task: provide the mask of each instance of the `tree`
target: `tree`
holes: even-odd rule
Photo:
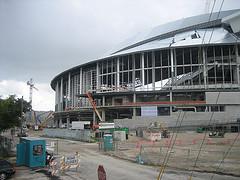
[[[21,115],[22,110],[25,114],[25,112],[30,110],[31,109],[31,105],[27,101],[23,100],[23,102],[21,98],[16,98],[16,96],[14,95],[10,95],[8,98],[4,99],[3,100],[0,96],[0,133],[5,130],[9,129],[13,127],[18,126],[21,124],[21,120],[22,114]]]

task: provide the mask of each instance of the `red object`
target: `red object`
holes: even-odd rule
[[[106,173],[103,166],[101,165],[99,165],[98,168],[98,180],[106,180]]]

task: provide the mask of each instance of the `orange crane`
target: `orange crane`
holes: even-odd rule
[[[94,111],[97,115],[100,121],[103,121],[101,116],[98,110],[97,111],[96,103],[92,96],[91,92],[88,91],[86,94],[86,95],[88,98],[88,100],[93,108]],[[94,130],[98,128],[99,127],[98,123],[93,122],[92,130],[93,129]]]

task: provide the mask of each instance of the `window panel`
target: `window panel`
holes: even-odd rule
[[[148,67],[152,67],[152,52],[148,52],[147,54],[148,60]]]
[[[183,50],[181,49],[176,49],[176,59],[177,65],[183,65]]]
[[[169,61],[168,58],[168,50],[163,50],[162,53],[162,66],[166,66],[170,65],[168,61]]]
[[[191,50],[189,47],[188,49],[184,49],[184,63],[185,65],[190,64],[191,64],[190,57],[190,50]]]
[[[161,81],[161,69],[155,69],[155,79],[156,83],[157,81]]]
[[[221,46],[215,46],[215,57],[217,57],[221,56]]]
[[[135,69],[140,69],[141,68],[140,55],[141,54],[135,54]]]
[[[130,55],[128,56],[129,60],[129,70],[132,70],[133,69],[132,56]]]
[[[168,73],[169,75],[168,68],[163,68],[162,71],[162,75],[163,79],[165,79],[169,78],[169,77]]]
[[[161,65],[161,55],[160,51],[156,51],[155,53],[154,51],[155,57],[155,67],[160,67]]]
[[[128,70],[128,58],[129,57],[125,56],[123,58],[123,70]]]
[[[192,59],[192,64],[198,64],[198,48],[193,48],[191,49]]]

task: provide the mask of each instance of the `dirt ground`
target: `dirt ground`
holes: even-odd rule
[[[141,163],[151,165],[160,165],[164,164],[164,159],[166,156],[165,163],[169,167],[180,169],[189,170],[194,170],[206,172],[213,172],[227,174],[231,174],[235,175],[240,176],[240,154],[240,137],[238,133],[227,133],[224,138],[209,138],[207,132],[206,136],[205,133],[187,132],[177,133],[177,136],[171,134],[173,137],[171,142],[171,137],[162,139],[158,142],[153,142],[134,136],[135,135],[130,136],[129,140],[124,142],[118,142],[118,146],[117,151],[112,152],[112,154],[121,158],[125,158],[136,162],[136,156],[139,155],[141,156]],[[203,143],[204,135],[206,140]],[[198,153],[199,156],[197,160]]]
[[[240,135],[237,133],[226,133],[224,138],[209,138],[208,133],[198,133],[191,131],[178,133],[177,135],[172,133],[169,138],[163,138],[157,142],[153,142],[140,137],[136,137],[135,132],[130,132],[129,138],[127,141],[119,142],[115,142],[115,150],[113,151],[103,152],[103,150],[99,150],[99,143],[84,143],[86,148],[80,149],[84,152],[87,148],[105,154],[117,157],[119,158],[136,162],[136,157],[140,155],[142,164],[157,166],[165,164],[170,168],[174,168],[182,170],[208,172],[238,176],[240,176]],[[74,141],[69,141],[71,147],[71,151],[78,151],[79,147]],[[59,147],[59,151],[63,153],[68,153],[69,149],[63,145]],[[36,136],[41,135],[41,131],[32,133],[36,133]]]
[[[160,167],[164,162],[164,158],[168,152],[169,158],[167,162],[165,179],[179,179],[181,174],[181,179],[187,179],[190,173],[194,172],[195,179],[208,179],[213,176],[217,179],[238,179],[240,175],[240,158],[239,154],[240,150],[240,138],[237,133],[227,133],[224,138],[210,138],[207,136],[203,144],[202,149],[195,168],[193,168],[200,146],[205,135],[204,133],[188,132],[177,133],[176,141],[175,136],[171,134],[170,138],[162,139],[158,142],[152,142],[142,138],[136,137],[134,132],[131,132],[127,141],[119,142],[115,142],[115,150],[106,152],[99,149],[99,142],[89,143],[54,138],[46,138],[47,142],[53,141],[58,142],[57,151],[55,147],[55,153],[58,152],[59,156],[79,152],[81,157],[81,165],[79,171],[70,171],[60,176],[60,179],[97,179],[97,172],[96,170],[99,164],[103,164],[108,172],[109,179],[129,179],[128,176],[132,179],[155,179],[159,172]],[[47,175],[43,173],[37,173],[22,167],[20,167],[13,179],[24,179],[28,176],[29,178],[48,179]],[[37,137],[42,136],[43,131],[30,131],[29,135]],[[136,157],[140,155],[141,159],[140,164],[147,165],[151,166],[144,166],[136,164]],[[171,137],[173,137],[172,144],[174,140],[174,146],[171,146]],[[125,173],[121,173],[120,169],[123,169]]]

